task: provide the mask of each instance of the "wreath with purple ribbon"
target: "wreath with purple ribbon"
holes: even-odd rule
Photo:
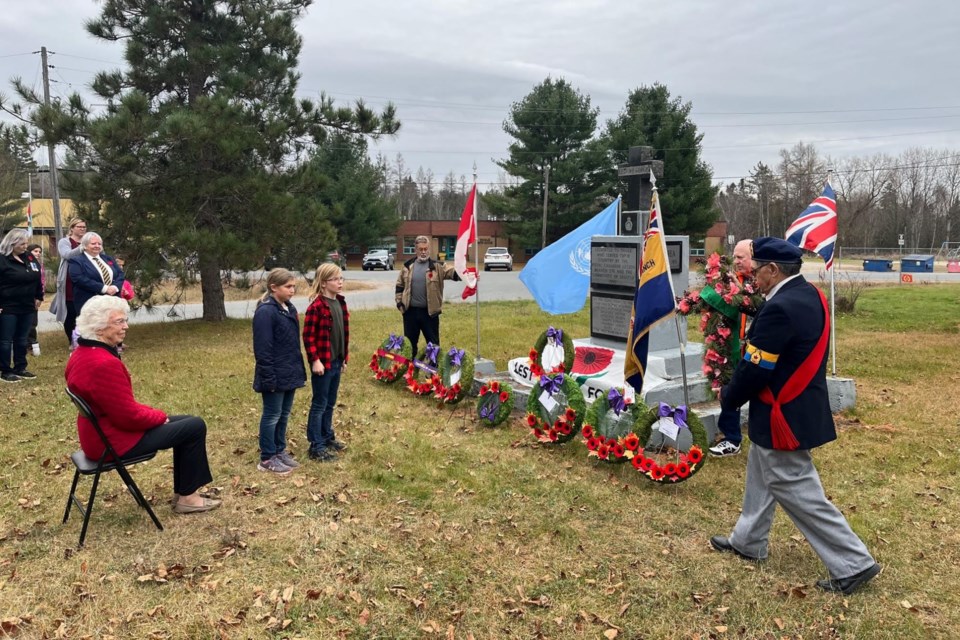
[[[435,398],[445,404],[455,404],[460,402],[472,388],[475,360],[474,356],[467,351],[453,346],[444,354],[439,363],[439,374],[438,379],[435,383]],[[452,378],[459,372],[459,379],[452,383]]]
[[[478,419],[483,426],[494,427],[504,422],[512,412],[514,404],[514,393],[512,387],[507,383],[495,381],[481,385],[477,402]]]
[[[535,438],[541,442],[549,444],[568,442],[579,432],[586,409],[586,404],[581,390],[573,376],[561,373],[543,375],[530,391],[527,404],[526,424],[531,430]]]
[[[438,363],[440,354],[440,346],[428,342],[424,348],[411,363],[405,374],[406,386],[413,393],[420,396],[432,394],[439,379]],[[428,377],[426,382],[419,381],[421,371],[427,373]]]
[[[569,335],[562,329],[551,326],[538,337],[538,338],[528,355],[534,377],[559,372],[571,373],[575,357],[575,348]],[[544,371],[542,364],[542,355],[544,348],[549,344],[554,344],[563,347],[564,360],[562,364],[550,371]]]
[[[373,354],[369,366],[374,373],[376,379],[385,383],[393,383],[405,374],[409,366],[412,355],[412,346],[409,340],[404,336],[391,333],[388,337]]]
[[[707,446],[706,432],[702,423],[696,414],[683,405],[674,407],[661,402],[656,411],[652,411],[638,420],[636,428],[641,448],[631,460],[632,466],[651,481],[661,484],[672,484],[684,481],[696,474],[702,467],[705,461],[704,452]],[[691,446],[685,451],[662,445],[656,449],[648,446],[653,426],[662,417],[671,417],[680,428],[689,430],[692,442]]]
[[[641,446],[639,438],[634,431],[636,422],[651,411],[641,403],[625,401],[623,387],[612,387],[607,394],[595,399],[586,413],[580,433],[587,448],[589,457],[594,457],[603,462],[622,463],[632,459]],[[611,413],[619,419],[611,418]]]

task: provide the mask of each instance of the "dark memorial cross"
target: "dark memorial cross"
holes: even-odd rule
[[[625,187],[623,190],[625,194],[622,210],[618,222],[618,235],[627,236],[638,236],[642,234],[649,213],[652,190],[650,176],[651,170],[657,180],[663,177],[663,161],[653,159],[653,147],[637,146],[628,149],[628,163],[619,166],[618,175]]]

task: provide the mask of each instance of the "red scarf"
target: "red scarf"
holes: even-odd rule
[[[782,411],[782,406],[796,399],[810,383],[821,365],[827,347],[830,330],[830,321],[826,299],[822,291],[817,289],[824,311],[824,329],[815,347],[787,381],[776,399],[768,386],[760,393],[759,400],[772,407],[770,419],[773,449],[792,451],[798,448],[799,444]]]

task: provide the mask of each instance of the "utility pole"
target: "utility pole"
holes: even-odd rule
[[[55,151],[55,147],[52,142],[48,142],[48,146],[49,167],[52,191],[52,198],[55,233],[55,242],[57,242],[63,237],[59,187]],[[44,100],[45,106],[50,107],[50,98],[48,64],[47,50],[45,46],[41,48]]]
[[[547,216],[548,204],[549,182],[550,165],[546,165],[544,168],[544,181],[543,204],[542,229],[542,249],[547,246]]]

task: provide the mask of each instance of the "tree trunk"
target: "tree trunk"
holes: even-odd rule
[[[221,277],[221,271],[219,261],[209,253],[199,252],[199,268],[201,284],[203,311],[203,320],[210,322],[223,322],[226,318],[223,287]]]

